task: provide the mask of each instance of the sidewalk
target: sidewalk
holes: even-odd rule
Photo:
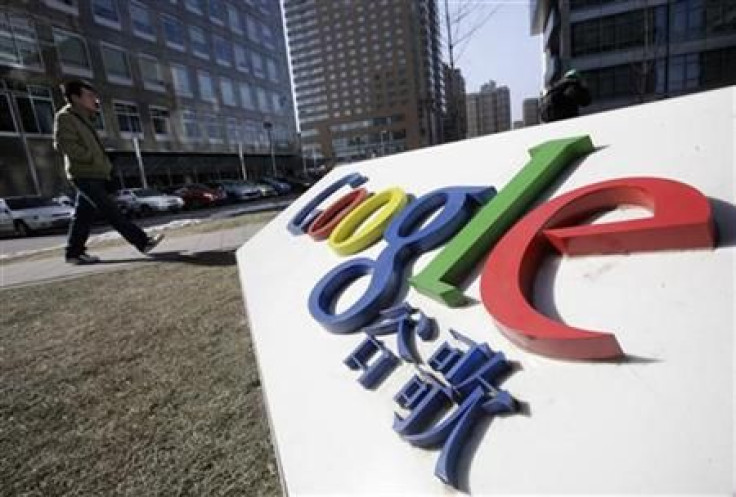
[[[268,221],[244,222],[243,226],[216,231],[175,237],[168,233],[166,238],[148,255],[143,255],[125,242],[119,246],[95,249],[91,248],[90,253],[102,258],[99,264],[77,266],[66,263],[61,255],[53,255],[47,258],[14,262],[0,262],[0,289],[71,278],[129,267],[140,264],[182,260],[195,254],[204,254],[232,250],[237,248],[259,231]]]

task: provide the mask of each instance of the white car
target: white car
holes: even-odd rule
[[[155,212],[177,212],[184,207],[184,202],[182,198],[174,195],[165,194],[150,188],[134,188],[119,190],[116,195],[115,199],[121,207],[125,207],[128,211],[146,215]]]
[[[15,232],[15,226],[13,220],[12,214],[6,203],[4,199],[0,199],[0,234],[11,234]]]
[[[22,197],[9,197],[4,199],[4,203],[11,214],[15,233],[23,237],[34,231],[57,228],[66,228],[71,222],[74,212],[74,207],[63,205],[52,199],[36,196],[26,196]]]

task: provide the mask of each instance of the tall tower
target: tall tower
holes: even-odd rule
[[[510,130],[511,124],[510,90],[505,86],[497,87],[493,80],[481,86],[480,92],[467,95],[468,138]]]
[[[384,0],[319,1],[315,0],[286,0],[284,5],[303,148],[307,160],[343,163],[427,146],[442,142],[442,112],[444,107],[439,22],[436,0],[408,0],[399,2]]]

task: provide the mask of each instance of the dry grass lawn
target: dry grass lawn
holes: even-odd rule
[[[147,496],[151,495],[232,496],[281,495],[262,402],[262,394],[244,312],[233,252],[203,254],[186,261],[167,262],[43,285],[0,291],[0,496],[111,495]]]

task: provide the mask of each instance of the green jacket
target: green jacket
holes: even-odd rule
[[[112,166],[92,123],[86,115],[67,104],[55,115],[54,128],[54,146],[56,150],[63,154],[66,174],[70,180],[79,179],[95,179],[110,180]]]

